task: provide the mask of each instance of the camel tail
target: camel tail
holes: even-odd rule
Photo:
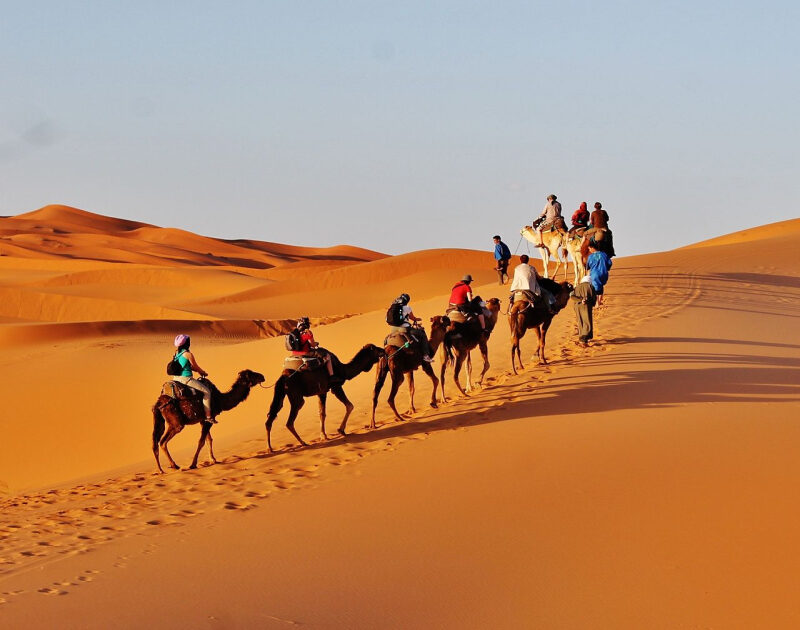
[[[274,396],[268,412],[268,418],[275,418],[282,408],[286,394],[286,382],[288,378],[286,375],[281,375],[275,383],[274,386]]]
[[[442,345],[443,347],[445,356],[447,361],[453,361],[452,341],[449,337],[449,333],[445,335]]]

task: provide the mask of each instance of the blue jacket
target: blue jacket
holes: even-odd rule
[[[510,260],[511,256],[510,248],[503,242],[501,241],[495,245],[494,256],[497,261],[503,260]]]
[[[607,283],[609,271],[612,266],[612,261],[606,253],[598,251],[589,255],[587,262],[587,266],[591,279],[591,283],[595,291],[598,295],[603,293],[603,286]]]

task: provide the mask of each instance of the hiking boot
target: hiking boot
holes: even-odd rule
[[[205,421],[206,422],[213,425],[218,423],[216,419],[217,418],[210,417],[208,418],[206,418]]]

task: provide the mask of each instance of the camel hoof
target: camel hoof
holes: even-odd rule
[[[438,408],[438,404],[434,401],[430,403],[431,408],[435,408],[434,409]]]
[[[188,467],[190,468],[188,469],[192,470],[197,469],[197,465],[195,464],[192,465]]]
[[[346,436],[347,434],[345,430],[340,428],[337,432],[342,436]]]

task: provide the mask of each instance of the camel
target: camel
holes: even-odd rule
[[[567,232],[559,228],[552,230],[546,230],[542,235],[542,244],[545,246],[538,248],[540,254],[543,262],[543,270],[544,278],[550,278],[549,271],[549,264],[551,255],[557,262],[557,264],[552,278],[556,278],[563,261],[565,268],[565,281],[567,276]],[[526,240],[536,245],[539,241],[537,232],[530,226],[525,226],[520,233]]]
[[[446,402],[445,387],[445,375],[448,364],[453,362],[453,378],[456,385],[461,394],[465,395],[473,390],[471,352],[475,347],[479,347],[483,360],[483,368],[478,381],[478,385],[482,384],[484,376],[490,366],[488,359],[488,340],[496,324],[500,310],[500,299],[492,298],[487,301],[487,309],[491,312],[486,318],[486,333],[481,332],[477,320],[464,323],[454,323],[451,330],[444,337],[444,357],[440,375],[442,402]],[[467,365],[467,389],[462,388],[459,379],[460,370],[465,360]]]
[[[270,453],[274,452],[271,442],[271,428],[283,405],[284,398],[288,396],[290,404],[290,411],[286,426],[302,447],[307,445],[294,428],[294,423],[300,410],[304,405],[306,397],[319,396],[319,412],[321,427],[321,438],[328,439],[325,429],[327,395],[329,391],[345,405],[345,414],[338,430],[339,435],[346,436],[346,423],[354,407],[347,397],[341,384],[330,385],[328,372],[323,363],[316,369],[295,370],[285,369],[275,383],[275,391],[265,424],[267,433],[268,449]],[[351,380],[361,373],[369,371],[385,354],[384,350],[372,344],[365,344],[348,364],[341,363],[337,357],[331,353],[335,374],[346,381]]]
[[[153,436],[153,451],[159,472],[164,473],[159,460],[159,445],[167,457],[173,469],[179,469],[169,452],[167,446],[170,440],[188,425],[201,423],[201,433],[197,448],[190,469],[196,469],[199,454],[203,445],[207,441],[213,463],[217,463],[213,450],[213,441],[211,435],[212,424],[205,421],[205,413],[200,395],[193,390],[189,390],[192,397],[177,399],[163,393],[158,399],[152,409],[154,421]],[[240,372],[230,390],[222,394],[211,381],[205,380],[211,389],[211,410],[214,417],[225,411],[232,409],[248,398],[251,388],[265,381],[262,374],[247,369]],[[173,381],[164,384],[164,389],[174,386],[187,387]]]
[[[565,249],[572,258],[574,275],[573,284],[577,285],[586,273],[585,262],[585,258],[583,254],[584,240],[582,234],[584,229],[568,233],[565,240]],[[566,279],[566,263],[565,265],[565,281]]]
[[[376,369],[376,380],[373,396],[373,407],[370,428],[376,428],[375,419],[375,413],[379,395],[388,374],[391,374],[392,385],[388,400],[389,405],[399,421],[404,420],[396,409],[395,398],[403,378],[403,374],[407,375],[410,398],[410,413],[416,412],[414,405],[414,371],[420,366],[433,382],[433,390],[430,405],[433,409],[437,407],[436,394],[439,382],[433,371],[430,363],[423,361],[421,348],[416,343],[408,346],[399,348],[391,345],[385,345],[385,355],[378,363]],[[431,334],[429,340],[432,355],[435,354],[443,339],[451,322],[447,316],[433,316],[431,320]]]
[[[525,369],[521,360],[519,344],[527,329],[532,328],[536,331],[538,339],[537,353],[540,365],[546,365],[545,350],[546,333],[550,326],[554,315],[543,305],[534,305],[525,300],[515,300],[509,314],[509,320],[512,344],[511,349],[512,369],[516,375],[515,353],[521,368]],[[549,291],[554,295],[556,302],[556,315],[567,305],[573,286],[567,282],[558,283],[549,279],[542,278],[539,282],[541,286]]]

